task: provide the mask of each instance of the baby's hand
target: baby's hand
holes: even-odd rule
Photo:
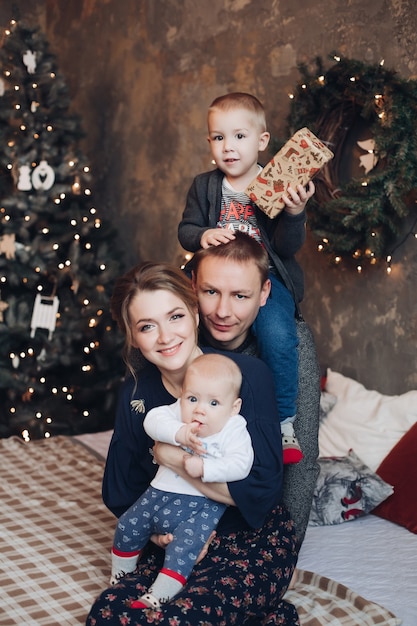
[[[297,185],[296,191],[290,187],[287,190],[288,195],[283,195],[283,200],[286,206],[285,211],[292,215],[297,215],[301,213],[304,209],[309,198],[313,195],[315,191],[315,187],[313,181],[309,181],[308,190],[307,190],[301,185]]]
[[[199,478],[203,476],[204,472],[204,465],[203,460],[201,457],[194,455],[184,455],[184,460],[183,458],[184,466],[186,471],[189,476],[195,478]]]
[[[201,237],[200,244],[203,249],[207,248],[211,246],[217,246],[221,244],[227,243],[235,238],[233,232],[222,228],[215,228],[206,230]]]
[[[197,435],[198,429],[198,424],[195,422],[193,422],[188,424],[184,424],[176,433],[175,438],[177,442],[183,446],[187,447],[191,449],[198,454],[202,454],[206,451],[200,439]]]

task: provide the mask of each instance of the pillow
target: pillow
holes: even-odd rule
[[[404,527],[410,531],[417,534],[417,499],[416,495],[417,473],[417,424],[415,424],[402,438],[388,455],[377,469],[377,473],[381,478],[394,486],[394,493],[389,497],[373,511],[374,514]]]
[[[309,523],[310,526],[332,525],[351,520],[368,513],[393,493],[393,488],[373,472],[358,458],[351,449],[346,457],[319,458],[320,471],[314,493]]]
[[[326,385],[326,391],[336,397],[337,401],[334,407],[322,421],[319,430],[319,444],[320,456],[343,456],[347,454],[349,449],[353,449],[368,467],[374,471],[401,438],[417,420],[417,390],[410,391],[402,395],[392,396],[383,395],[376,391],[368,390],[361,384],[354,380],[328,369]]]
[[[320,422],[325,418],[337,402],[337,397],[330,393],[323,390],[320,395],[319,416]]]

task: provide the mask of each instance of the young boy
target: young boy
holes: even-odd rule
[[[254,457],[250,436],[246,428],[246,421],[239,414],[241,403],[239,396],[242,378],[239,367],[229,357],[215,353],[208,353],[197,357],[187,369],[180,399],[172,405],[159,407],[150,410],[144,421],[144,427],[149,436],[155,440],[183,447],[187,453],[184,457],[184,467],[189,477],[208,482],[221,482],[245,479],[252,467]],[[204,497],[194,484],[183,479],[166,467],[160,466],[150,486],[133,506],[120,517],[115,533],[112,551],[112,565],[111,584],[115,584],[121,576],[135,570],[138,558],[153,533],[170,535],[171,540],[166,547],[164,565],[148,593],[135,602],[135,608],[158,607],[178,593],[184,585],[199,555],[226,509],[226,505]]]
[[[249,198],[243,191],[262,169],[258,162],[258,153],[266,149],[271,135],[267,132],[264,108],[257,98],[247,93],[230,93],[215,99],[208,109],[208,139],[213,159],[218,169],[201,174],[195,178],[188,194],[186,205],[178,230],[179,240],[184,249],[195,252],[199,249],[218,245],[232,240],[236,230],[246,232],[260,243],[266,238],[283,262],[294,283],[297,299],[302,301],[304,288],[302,271],[294,256],[305,241],[305,205],[314,192],[314,184],[310,182],[307,190],[300,186],[295,190],[288,188],[288,195],[284,199],[287,208],[271,221]],[[281,281],[271,260],[270,266],[271,294],[266,305],[261,308],[253,326],[261,358],[268,364],[274,374],[278,409],[281,425],[284,463],[297,463],[303,456],[292,426],[296,417],[296,405],[298,390],[298,343],[295,320],[295,305],[292,295]],[[227,311],[224,322],[227,327]]]

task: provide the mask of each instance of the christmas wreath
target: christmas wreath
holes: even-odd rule
[[[299,66],[301,79],[294,94],[290,94],[291,104],[288,120],[289,133],[307,125],[336,155],[323,169],[316,180],[316,194],[310,202],[309,228],[320,241],[319,248],[332,255],[337,263],[343,258],[352,257],[361,264],[367,261],[373,263],[387,254],[397,238],[414,199],[412,192],[417,189],[417,81],[401,79],[396,72],[385,69],[382,64],[368,65],[362,62],[333,55],[334,64],[325,72],[321,58],[316,58],[314,71],[310,71],[305,64]]]

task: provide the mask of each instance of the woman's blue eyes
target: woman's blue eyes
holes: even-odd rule
[[[156,325],[154,324],[145,324],[144,326],[140,327],[139,331],[142,332],[146,332],[156,327]],[[176,313],[178,314],[173,314],[169,319],[169,321],[176,321],[183,318],[185,314],[181,313]]]

